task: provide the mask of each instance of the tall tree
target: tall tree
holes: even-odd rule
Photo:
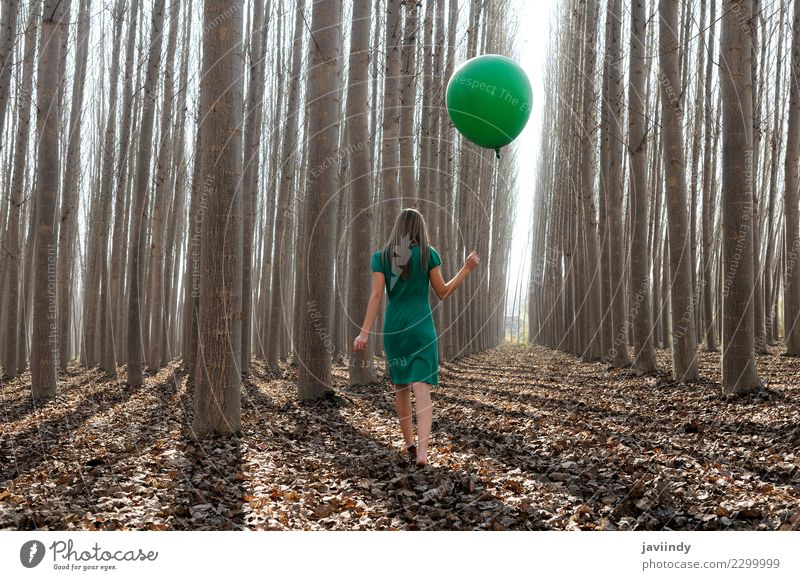
[[[598,251],[599,243],[594,196],[594,146],[596,142],[594,107],[596,96],[594,85],[594,72],[597,52],[596,45],[597,40],[596,27],[598,0],[587,0],[585,7],[586,13],[585,18],[583,56],[583,87],[582,104],[581,161],[581,181],[582,243],[585,247],[586,267],[588,281],[586,285],[587,293],[583,320],[585,320],[584,331],[587,337],[587,346],[581,357],[586,361],[599,359],[602,355],[602,336],[599,328],[601,313],[601,283],[598,269],[599,265]]]
[[[784,119],[782,113],[782,70],[783,58],[778,58],[776,65],[776,79],[773,101],[773,118],[770,137],[769,174],[769,200],[767,212],[767,248],[765,262],[764,290],[766,303],[767,329],[767,340],[769,345],[776,345],[778,336],[777,299],[773,299],[773,294],[777,295],[778,288],[777,277],[774,273],[775,257],[779,250],[776,240],[779,234],[772,225],[776,221],[774,208],[776,204],[780,144],[782,140],[782,128]],[[781,6],[778,28],[778,34],[777,55],[783,55],[784,36],[783,32],[786,7]]]
[[[144,241],[144,220],[146,209],[146,198],[150,183],[153,124],[156,105],[156,89],[161,57],[165,0],[157,0],[152,10],[148,63],[144,89],[144,100],[136,168],[136,178],[131,209],[131,238],[130,257],[128,263],[128,282],[127,375],[127,383],[132,386],[140,386],[143,382],[143,337],[141,297],[143,293],[142,256],[142,248]]]
[[[753,202],[752,75],[752,45],[749,26],[743,26],[741,22],[749,22],[752,16],[753,0],[723,0],[720,70],[723,115],[722,178],[723,290],[722,381],[723,391],[727,393],[742,393],[757,389],[760,385],[755,365],[754,320],[753,236],[750,228],[757,227],[753,219]]]
[[[679,82],[678,57],[680,46],[677,36],[677,4],[672,0],[659,0],[659,75],[662,111],[664,169],[669,248],[669,271],[670,305],[672,332],[672,355],[673,379],[680,382],[697,379],[696,339],[691,281],[690,237],[687,210],[684,145],[682,126],[683,112],[681,100],[683,93]]]
[[[712,229],[714,205],[712,203],[712,175],[711,171],[712,159],[712,103],[711,99],[712,89],[711,77],[714,60],[714,28],[716,24],[716,1],[712,1],[710,8],[710,20],[712,24],[709,28],[706,49],[705,98],[704,117],[703,182],[701,225],[702,229],[702,244],[701,275],[703,310],[703,332],[705,349],[711,352],[716,351],[716,339],[713,322],[712,269],[712,243],[713,233]],[[703,39],[703,31],[701,31],[701,43]]]
[[[622,88],[623,70],[621,52],[621,29],[622,11],[621,0],[610,0],[607,8],[608,14],[607,21],[606,52],[609,89],[608,100],[604,105],[610,108],[607,129],[608,148],[606,197],[607,201],[610,268],[608,272],[610,276],[610,301],[613,341],[610,345],[613,366],[618,367],[628,366],[630,361],[627,349],[627,329],[625,307],[625,258],[623,248],[622,198],[623,178],[623,158],[621,146],[624,132],[623,125],[624,98]]]
[[[416,98],[416,42],[418,31],[418,8],[416,0],[404,1],[405,13],[401,55],[402,63],[400,97],[399,173],[400,197],[403,201],[403,206],[407,205],[418,197],[417,186],[414,176],[415,172],[414,156],[413,151],[415,126],[414,117]]]
[[[168,196],[174,170],[172,163],[173,144],[172,125],[174,115],[173,106],[174,91],[173,87],[174,75],[174,63],[179,24],[180,0],[173,0],[170,4],[170,22],[167,43],[167,50],[163,75],[163,90],[160,127],[156,159],[154,191],[153,196],[148,276],[149,280],[149,323],[145,321],[145,328],[149,327],[147,365],[150,370],[158,370],[164,361],[165,290],[164,285],[165,249],[164,243]]]
[[[208,194],[208,207],[202,222],[200,300],[198,318],[198,350],[195,380],[193,428],[198,434],[239,432],[241,428],[241,347],[243,234],[242,229],[242,177],[243,163],[241,123],[244,103],[243,14],[243,0],[206,0],[203,7],[203,58],[200,109],[202,132],[200,164]]]
[[[800,1],[794,0],[793,35],[789,81],[790,91],[785,162],[784,166],[785,178],[784,210],[785,214],[784,229],[784,332],[787,355],[800,356],[800,325],[797,320],[800,315],[800,242],[800,219],[798,211],[798,189],[800,185],[800,9]]]
[[[267,39],[266,35],[271,7],[270,1],[265,12],[263,0],[255,0],[253,7],[253,21],[249,47],[250,64],[249,69],[247,120],[244,139],[245,145],[243,200],[243,232],[242,337],[241,359],[240,363],[242,374],[249,374],[250,368],[252,324],[253,319],[252,304],[253,289],[252,276],[255,202],[261,156],[261,136],[262,132],[264,87]]]
[[[19,8],[17,0],[5,0],[2,4],[2,19],[0,23],[0,135],[3,134],[9,99],[9,90],[12,67],[12,57],[15,40],[17,35],[16,31]],[[0,144],[0,150],[4,149]]]
[[[632,319],[634,343],[634,366],[638,372],[648,373],[656,370],[655,350],[653,346],[650,301],[650,286],[648,277],[647,240],[648,194],[646,190],[647,142],[645,87],[646,76],[644,34],[646,19],[644,0],[632,0],[631,6],[629,108],[628,150],[630,162],[629,196],[633,224],[630,248],[631,278],[630,308]]]
[[[371,272],[366,266],[370,259],[371,232],[373,213],[370,162],[369,155],[368,101],[367,95],[370,53],[371,2],[365,1],[354,3],[350,37],[349,72],[346,113],[348,150],[352,152],[349,165],[350,174],[349,183],[351,190],[351,250],[349,273],[349,306],[347,312],[347,327],[353,337],[357,332],[357,326],[364,317],[371,287]],[[376,378],[373,362],[373,341],[369,341],[366,349],[351,355],[349,361],[350,384],[364,384],[374,382]]]
[[[289,260],[289,236],[287,236],[287,224],[291,209],[290,195],[293,184],[297,183],[296,167],[299,142],[298,136],[300,87],[302,67],[302,51],[304,24],[303,14],[305,7],[305,0],[299,0],[294,11],[295,20],[293,32],[288,99],[288,109],[286,113],[286,124],[281,145],[280,166],[280,177],[275,221],[274,248],[275,257],[270,273],[273,291],[269,297],[271,304],[269,312],[269,330],[267,334],[266,356],[268,368],[277,369],[279,356],[284,353],[281,349],[281,341],[277,339],[289,324],[289,318],[284,311],[284,284],[283,275],[290,271],[287,267]]]
[[[401,0],[387,0],[386,5],[384,86],[383,91],[384,98],[383,103],[381,157],[380,165],[381,173],[380,191],[382,200],[384,225],[390,228],[400,209],[403,192],[399,191],[398,171],[399,157],[400,105],[401,41],[402,35]]]
[[[113,332],[103,344],[106,369],[110,368],[123,358],[122,354],[126,347],[125,343],[124,292],[124,259],[128,227],[128,219],[130,202],[126,186],[130,178],[134,173],[133,159],[134,149],[131,145],[131,129],[134,112],[134,84],[138,84],[133,75],[136,57],[135,50],[140,0],[134,0],[130,10],[125,55],[124,88],[120,121],[120,131],[117,143],[118,147],[116,181],[114,188],[114,207],[113,220],[114,230],[111,242],[110,287],[109,297]]]
[[[2,362],[4,375],[13,379],[22,368],[26,355],[20,336],[24,336],[23,330],[25,323],[24,309],[20,307],[20,299],[25,300],[25,293],[20,291],[22,287],[20,271],[22,253],[20,245],[21,215],[24,202],[23,188],[30,133],[29,129],[32,103],[30,99],[22,99],[17,108],[18,117],[15,141],[16,154],[14,158],[14,162],[10,193],[9,213],[7,230],[8,246],[7,269],[4,279],[3,303],[5,312],[2,318],[6,326],[3,330],[4,357]],[[36,0],[31,4],[25,35],[21,84],[20,93],[29,96],[32,92],[32,81],[34,70],[34,58],[39,27],[35,25],[41,5],[41,0]]]
[[[61,46],[59,37],[62,14],[62,3],[58,0],[45,0],[41,17],[41,39],[39,51],[37,89],[37,132],[39,137],[38,158],[38,172],[35,195],[36,208],[33,293],[33,331],[31,357],[31,371],[32,393],[35,398],[49,398],[56,394],[57,340],[56,277],[58,262],[56,243],[58,186],[59,122],[57,102],[59,85],[58,70]]]
[[[81,126],[88,51],[90,21],[88,0],[81,0],[78,16],[77,48],[66,159],[64,167],[63,200],[61,210],[58,254],[65,258],[59,262],[58,279],[59,345],[60,367],[65,368],[70,356],[69,332],[71,323],[73,270],[76,261],[72,259],[77,231],[77,206],[79,198],[81,167]],[[116,100],[112,96],[111,103]]]
[[[298,346],[298,387],[300,400],[323,397],[330,392],[331,352],[331,295],[333,283],[335,196],[337,183],[336,163],[332,164],[327,160],[337,158],[339,104],[337,91],[330,88],[339,86],[339,68],[336,60],[341,58],[341,0],[315,0],[312,7],[311,35],[314,40],[309,43],[309,69],[308,100],[310,112],[308,128],[308,180],[306,184],[305,218],[305,262],[301,282],[305,287],[302,315],[301,334]]]

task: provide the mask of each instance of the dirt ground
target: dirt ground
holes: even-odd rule
[[[800,529],[800,360],[773,354],[757,358],[765,390],[742,398],[724,398],[720,387],[719,354],[700,353],[701,382],[675,385],[666,373],[645,377],[540,347],[508,345],[441,366],[440,385],[433,390],[434,419],[428,466],[421,469],[405,462],[391,384],[347,387],[345,367],[334,368],[339,401],[297,402],[294,368],[286,367],[280,377],[269,374],[258,361],[242,390],[242,436],[196,440],[191,432],[192,396],[177,362],[148,378],[142,388],[131,388],[96,371],[73,368],[60,380],[58,397],[42,405],[31,401],[28,374],[1,386],[0,465],[0,529],[71,530],[209,530],[232,529],[310,530],[565,530],[773,530]],[[658,351],[660,368],[669,369],[669,352]]]

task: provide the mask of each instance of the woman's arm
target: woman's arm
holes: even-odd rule
[[[383,273],[379,272],[373,272],[372,290],[366,313],[364,322],[359,335],[355,340],[353,346],[353,351],[358,351],[363,350],[366,346],[370,331],[376,317],[385,286],[385,278]]]
[[[457,274],[447,283],[444,282],[439,266],[437,266],[430,271],[430,281],[434,292],[440,300],[443,300],[453,293],[474,268],[481,262],[475,251],[471,251],[464,264]]]

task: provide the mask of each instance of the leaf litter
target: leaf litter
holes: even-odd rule
[[[439,386],[433,388],[434,417],[428,467],[420,469],[407,462],[394,406],[394,390],[384,376],[376,385],[348,386],[345,365],[334,365],[335,400],[297,401],[295,368],[286,364],[275,374],[257,360],[242,387],[242,433],[197,440],[192,430],[192,390],[178,361],[147,377],[143,386],[135,389],[98,371],[71,366],[60,379],[57,398],[41,404],[31,401],[29,373],[3,384],[0,453],[0,528],[26,530],[724,530],[800,530],[800,472],[797,453],[800,437],[800,360],[774,353],[758,357],[759,372],[766,388],[741,398],[721,395],[719,353],[698,353],[701,381],[676,385],[665,371],[646,377],[599,362],[585,363],[570,355],[540,347],[507,345],[441,365]],[[660,369],[669,369],[669,351],[657,351]]]

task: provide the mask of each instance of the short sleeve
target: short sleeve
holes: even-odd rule
[[[381,257],[381,252],[380,251],[373,253],[372,260],[372,272],[377,272],[384,273],[384,270]]]
[[[436,267],[441,265],[441,260],[439,255],[437,251],[433,247],[429,247],[430,253],[428,264],[428,271],[429,271]]]

